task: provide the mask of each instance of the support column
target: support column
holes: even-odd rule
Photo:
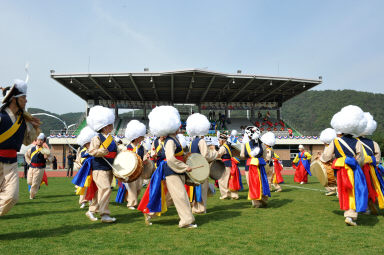
[[[115,115],[115,120],[119,119],[118,118],[118,108],[116,102],[114,107]]]
[[[146,119],[147,118],[146,107],[145,105],[143,109],[144,119]]]
[[[279,107],[276,111],[277,115],[277,119],[280,120],[281,120],[281,112]]]
[[[254,108],[251,108],[250,113],[250,120],[253,121],[254,119],[255,114],[254,113]]]
[[[198,104],[198,112],[201,113],[201,104]]]

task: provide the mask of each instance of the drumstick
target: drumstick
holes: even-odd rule
[[[204,167],[204,165],[200,165],[202,166],[199,166],[191,168],[192,170],[197,169],[203,167]]]

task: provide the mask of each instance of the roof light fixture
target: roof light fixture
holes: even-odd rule
[[[269,85],[272,86],[273,85],[272,80],[271,80]]]

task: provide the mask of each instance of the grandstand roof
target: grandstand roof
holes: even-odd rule
[[[253,75],[237,73],[238,74],[230,74],[198,69],[175,71],[161,72],[148,72],[107,73],[57,74],[51,70],[51,77],[58,82],[86,101],[93,100],[100,100],[117,101],[124,100],[129,101],[148,102],[187,103],[198,104],[206,102],[218,102],[227,104],[233,102],[242,102],[250,104],[255,104],[261,102],[275,102],[279,107],[284,102],[293,97],[301,93],[314,87],[322,82],[320,76],[318,80],[284,77],[280,77]]]

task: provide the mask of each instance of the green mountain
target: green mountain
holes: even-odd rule
[[[378,123],[378,131],[384,131],[382,123],[378,120],[384,119],[384,108],[381,106],[384,101],[384,94],[377,94],[365,92],[361,92],[352,90],[326,90],[324,91],[307,91],[295,97],[283,104],[282,111],[282,115],[283,119],[290,123],[301,132],[319,133],[324,129],[330,126],[330,122],[333,115],[343,107],[352,104],[359,106],[366,112],[370,112]]]
[[[79,112],[62,114],[62,115],[57,114],[37,108],[28,108],[28,112],[32,114],[37,113],[46,113],[57,117],[65,122],[66,122],[67,126],[72,125],[70,124],[78,123],[81,117],[83,116],[84,112]],[[43,115],[40,115],[35,117],[39,118],[42,122],[41,128],[43,133],[44,132],[48,137],[50,135],[50,131],[53,130],[60,130],[64,129],[64,124],[55,118]]]
[[[313,90],[311,91],[307,91],[291,99],[283,104],[282,111],[282,118],[294,127],[299,131],[306,135],[319,135],[321,131],[330,126],[330,122],[334,114],[339,111],[342,107],[352,104],[361,107],[366,112],[370,112],[374,117],[378,124],[377,129],[372,138],[377,141],[384,150],[384,127],[382,121],[384,118],[384,109],[382,105],[384,101],[384,94],[380,94],[356,91],[352,90],[331,90],[319,91]]]

